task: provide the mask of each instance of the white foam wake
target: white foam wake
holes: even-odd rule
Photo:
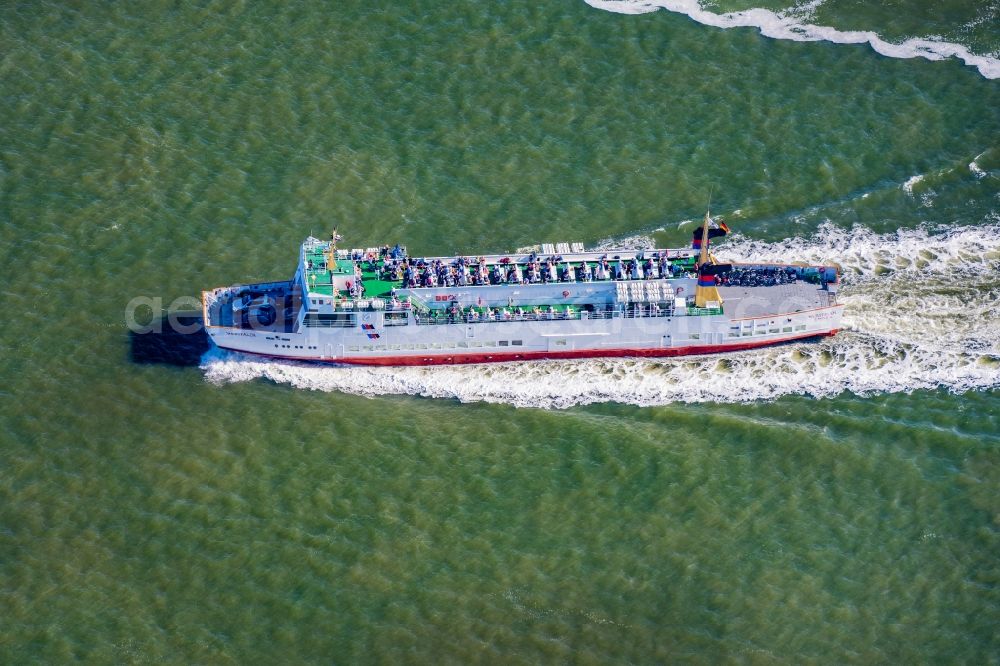
[[[845,31],[806,22],[806,18],[817,2],[780,12],[759,8],[719,14],[703,9],[698,0],[585,0],[591,7],[623,14],[640,14],[662,9],[683,14],[700,23],[720,28],[755,27],[766,37],[796,41],[826,41],[845,44],[868,44],[877,52],[887,57],[900,58],[922,57],[931,60],[940,60],[956,56],[967,65],[976,67],[986,79],[1000,78],[1000,58],[975,54],[961,44],[926,38],[912,38],[898,44],[885,41],[877,33],[870,31]]]
[[[262,378],[300,388],[373,396],[403,394],[534,407],[562,408],[596,402],[620,402],[646,406],[678,402],[739,402],[773,399],[790,393],[826,397],[849,391],[862,395],[941,387],[957,392],[1000,386],[1000,290],[996,278],[1000,265],[1000,223],[968,228],[920,229],[880,235],[862,227],[847,231],[826,225],[812,238],[766,243],[737,237],[718,251],[721,259],[761,261],[794,257],[817,263],[836,263],[844,268],[845,332],[828,340],[735,354],[675,360],[602,359],[420,368],[374,368],[334,367],[265,360],[214,350],[205,355],[202,366],[209,380],[221,384]]]
[[[976,156],[971,163],[969,163],[968,167],[971,173],[978,179],[984,178],[988,175],[986,171],[979,165],[978,160],[982,158],[985,154],[985,152]]]

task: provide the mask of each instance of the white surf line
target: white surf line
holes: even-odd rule
[[[791,8],[781,13],[759,8],[721,14],[703,10],[697,0],[584,0],[587,4],[597,9],[624,14],[644,14],[661,9],[685,15],[702,24],[720,28],[753,27],[769,38],[804,42],[809,41],[826,41],[843,44],[868,44],[881,55],[901,59],[921,57],[934,61],[954,57],[961,59],[968,66],[976,67],[982,76],[988,79],[1000,79],[1000,58],[976,55],[963,45],[926,38],[911,38],[899,44],[887,42],[872,31],[842,31],[835,28],[802,22],[800,17],[807,15],[816,3]]]
[[[924,227],[900,230],[888,233],[879,233],[862,226],[844,229],[830,223],[823,223],[813,236],[786,239],[777,243],[738,236],[716,251],[727,260],[746,262],[774,262],[789,257],[812,263],[835,263],[843,268],[849,279],[877,277],[884,266],[904,267],[922,274],[932,272],[948,277],[959,267],[968,267],[992,276],[1000,260],[1000,220],[990,215],[989,222],[980,225],[940,227],[933,231]]]
[[[902,186],[903,189],[908,195],[913,196],[913,190],[914,186],[921,182],[926,176],[922,174],[918,174],[908,179]]]
[[[978,164],[978,160],[985,156],[986,152],[984,151],[975,157],[972,162],[968,166],[970,172],[978,179],[984,178],[987,174],[987,172],[981,168],[982,167]]]

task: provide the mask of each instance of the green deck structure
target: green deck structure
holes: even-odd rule
[[[310,293],[323,296],[334,296],[332,281],[335,276],[354,275],[354,262],[349,260],[335,260],[333,268],[327,266],[327,253],[323,251],[321,245],[311,249],[307,249],[305,255],[306,267],[306,277]],[[313,269],[308,268],[310,262],[312,262]]]
[[[335,291],[332,284],[334,277],[354,277],[356,261],[349,259],[335,259],[332,268],[327,266],[328,255],[321,244],[305,250],[306,277],[310,294],[347,299],[352,298],[346,290]],[[402,282],[397,280],[386,280],[379,277],[385,261],[380,259],[375,262],[375,270],[364,269],[361,274],[366,298],[390,298],[393,288],[402,288]],[[672,264],[678,266],[683,270],[693,270],[695,261],[694,256],[670,260]],[[715,311],[693,309],[689,314],[709,314]],[[596,268],[598,261],[587,262],[589,267]],[[578,266],[580,262],[571,262],[574,266]],[[311,262],[312,268],[308,268]],[[366,261],[361,265],[367,265]]]

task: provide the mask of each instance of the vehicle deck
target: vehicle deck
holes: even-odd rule
[[[725,312],[732,318],[738,319],[794,312],[825,307],[835,304],[835,294],[816,284],[802,281],[792,283],[767,286],[718,286],[723,301]]]

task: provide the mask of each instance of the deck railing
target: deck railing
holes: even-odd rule
[[[490,317],[480,315],[475,317],[467,313],[455,315],[443,314],[439,316],[416,313],[414,315],[415,322],[419,325],[475,324],[490,323],[500,323],[538,321],[562,321],[581,320],[584,313],[575,312],[570,314],[562,313],[525,313],[520,315],[512,314],[507,317],[494,315]]]
[[[357,317],[329,320],[311,319],[307,316],[303,321],[303,325],[308,328],[355,328],[357,325]]]
[[[469,313],[451,314],[444,312],[438,314],[414,313],[414,320],[417,325],[476,324],[487,323],[499,323],[541,321],[570,321],[627,318],[628,319],[674,317],[674,309],[667,307],[653,309],[646,307],[632,309],[620,309],[595,311],[547,312],[539,312],[511,313],[506,316],[497,314],[487,317],[482,315],[474,316]]]

